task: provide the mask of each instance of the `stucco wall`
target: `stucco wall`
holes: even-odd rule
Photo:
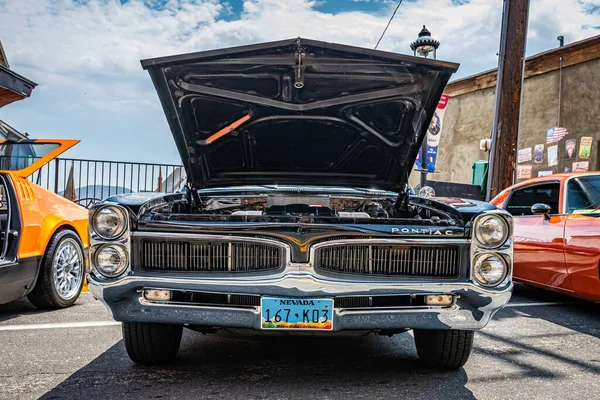
[[[471,183],[473,161],[487,159],[487,153],[479,149],[480,139],[489,138],[492,126],[495,93],[495,89],[485,89],[461,96],[450,98],[444,118],[436,169],[439,173],[432,174],[429,179],[465,183]]]
[[[600,138],[600,58],[586,62],[562,69],[562,108],[560,125],[569,130],[569,135],[558,143],[558,166],[549,167],[546,139],[546,130],[557,125],[558,101],[558,70],[525,79],[524,83],[519,148],[533,147],[537,144],[544,144],[544,155],[543,162],[538,164],[530,162],[520,164],[533,164],[533,176],[537,176],[538,171],[552,170],[563,173],[565,167],[572,168],[572,161],[565,161],[565,140],[576,139],[578,153],[581,136],[593,136],[591,156],[589,162],[589,170],[600,170],[598,163],[598,142]],[[444,119],[436,169],[437,173],[429,175],[429,179],[465,183],[471,183],[472,166],[475,161],[487,159],[488,153],[479,150],[479,139],[489,138],[492,123],[495,94],[495,88],[488,88],[452,97],[449,101]],[[578,157],[575,161],[589,161]]]

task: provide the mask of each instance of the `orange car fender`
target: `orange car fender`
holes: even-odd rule
[[[57,230],[67,227],[75,231],[80,238],[86,251],[89,243],[87,230],[88,220],[88,210],[59,195],[54,193],[17,176],[11,175],[13,180],[19,201],[22,228],[18,254],[19,258],[35,257],[43,255],[51,238]]]

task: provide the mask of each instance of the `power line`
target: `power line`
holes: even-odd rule
[[[375,50],[379,46],[380,42],[384,36],[387,30],[395,16],[398,9],[402,2],[402,0],[399,0],[399,1],[391,17],[381,35],[375,47],[374,48]]]

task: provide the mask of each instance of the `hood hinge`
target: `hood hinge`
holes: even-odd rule
[[[194,204],[198,209],[202,210],[203,208],[203,204],[201,199],[198,193],[197,189],[194,188],[192,184],[188,182],[186,185],[186,195],[190,214],[194,209]]]
[[[409,204],[409,192],[406,184],[403,190],[398,192],[398,196],[393,206],[394,215],[397,216],[407,212]]]

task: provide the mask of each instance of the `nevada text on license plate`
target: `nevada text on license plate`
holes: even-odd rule
[[[300,329],[333,330],[333,299],[293,298],[261,297],[261,329]]]

